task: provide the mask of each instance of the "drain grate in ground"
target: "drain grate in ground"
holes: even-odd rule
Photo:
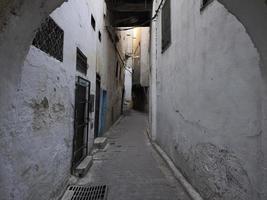
[[[105,185],[102,185],[98,186],[69,186],[62,199],[63,200],[106,200],[107,198],[107,186]]]

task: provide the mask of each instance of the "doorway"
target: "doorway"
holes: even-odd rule
[[[72,169],[73,170],[76,168],[87,155],[88,149],[88,142],[89,120],[89,108],[90,86],[90,82],[87,80],[81,77],[77,77],[75,93],[75,106],[74,127],[74,133],[73,148]]]
[[[125,88],[123,88],[122,91],[121,104],[121,115],[123,115],[124,109],[124,102],[125,92]]]
[[[100,90],[102,91],[101,94],[101,114],[100,119],[101,117],[100,124],[100,129],[99,133],[102,137],[103,136],[105,129],[105,125],[106,117],[105,119],[107,107],[107,91],[105,90]]]
[[[99,122],[100,106],[100,92],[101,82],[101,78],[99,74],[96,74],[96,95],[95,112],[95,123],[94,136],[95,138],[99,137]]]

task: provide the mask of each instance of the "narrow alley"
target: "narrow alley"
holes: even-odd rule
[[[99,150],[93,157],[94,163],[89,172],[86,176],[78,181],[77,185],[107,185],[109,189],[108,196],[108,200],[131,200],[135,199],[158,200],[190,200],[180,183],[173,177],[172,173],[168,167],[151,145],[146,132],[147,124],[146,115],[135,111],[129,111],[127,115],[120,120],[108,133],[108,144],[104,150]]]
[[[267,0],[0,0],[0,200],[267,200]]]

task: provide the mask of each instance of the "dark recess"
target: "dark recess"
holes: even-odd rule
[[[98,38],[101,43],[102,37],[102,35],[100,31],[98,33]]]
[[[76,66],[76,70],[86,75],[87,73],[87,58],[78,47],[77,50],[77,55]]]
[[[119,0],[113,1],[115,0],[106,0],[108,9],[110,13],[109,13],[112,19],[111,24],[112,26],[117,27],[142,26],[149,26],[150,24],[151,15],[152,9],[152,0]]]

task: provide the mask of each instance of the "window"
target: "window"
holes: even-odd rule
[[[76,66],[76,70],[86,75],[87,71],[87,57],[83,54],[79,48],[77,48],[77,55]]]
[[[164,5],[162,9],[162,52],[163,52],[170,46],[171,42],[171,13],[170,0],[166,0]]]
[[[32,44],[39,49],[53,57],[62,62],[63,60],[63,48],[64,32],[55,22],[51,17],[48,17],[38,30],[36,34]]]
[[[98,38],[101,43],[102,37],[102,35],[100,31],[98,33]]]
[[[92,14],[91,17],[91,25],[95,31],[95,29],[96,23],[94,18]]]
[[[201,9],[201,11],[205,9],[213,0],[202,0],[202,3],[200,11]]]

